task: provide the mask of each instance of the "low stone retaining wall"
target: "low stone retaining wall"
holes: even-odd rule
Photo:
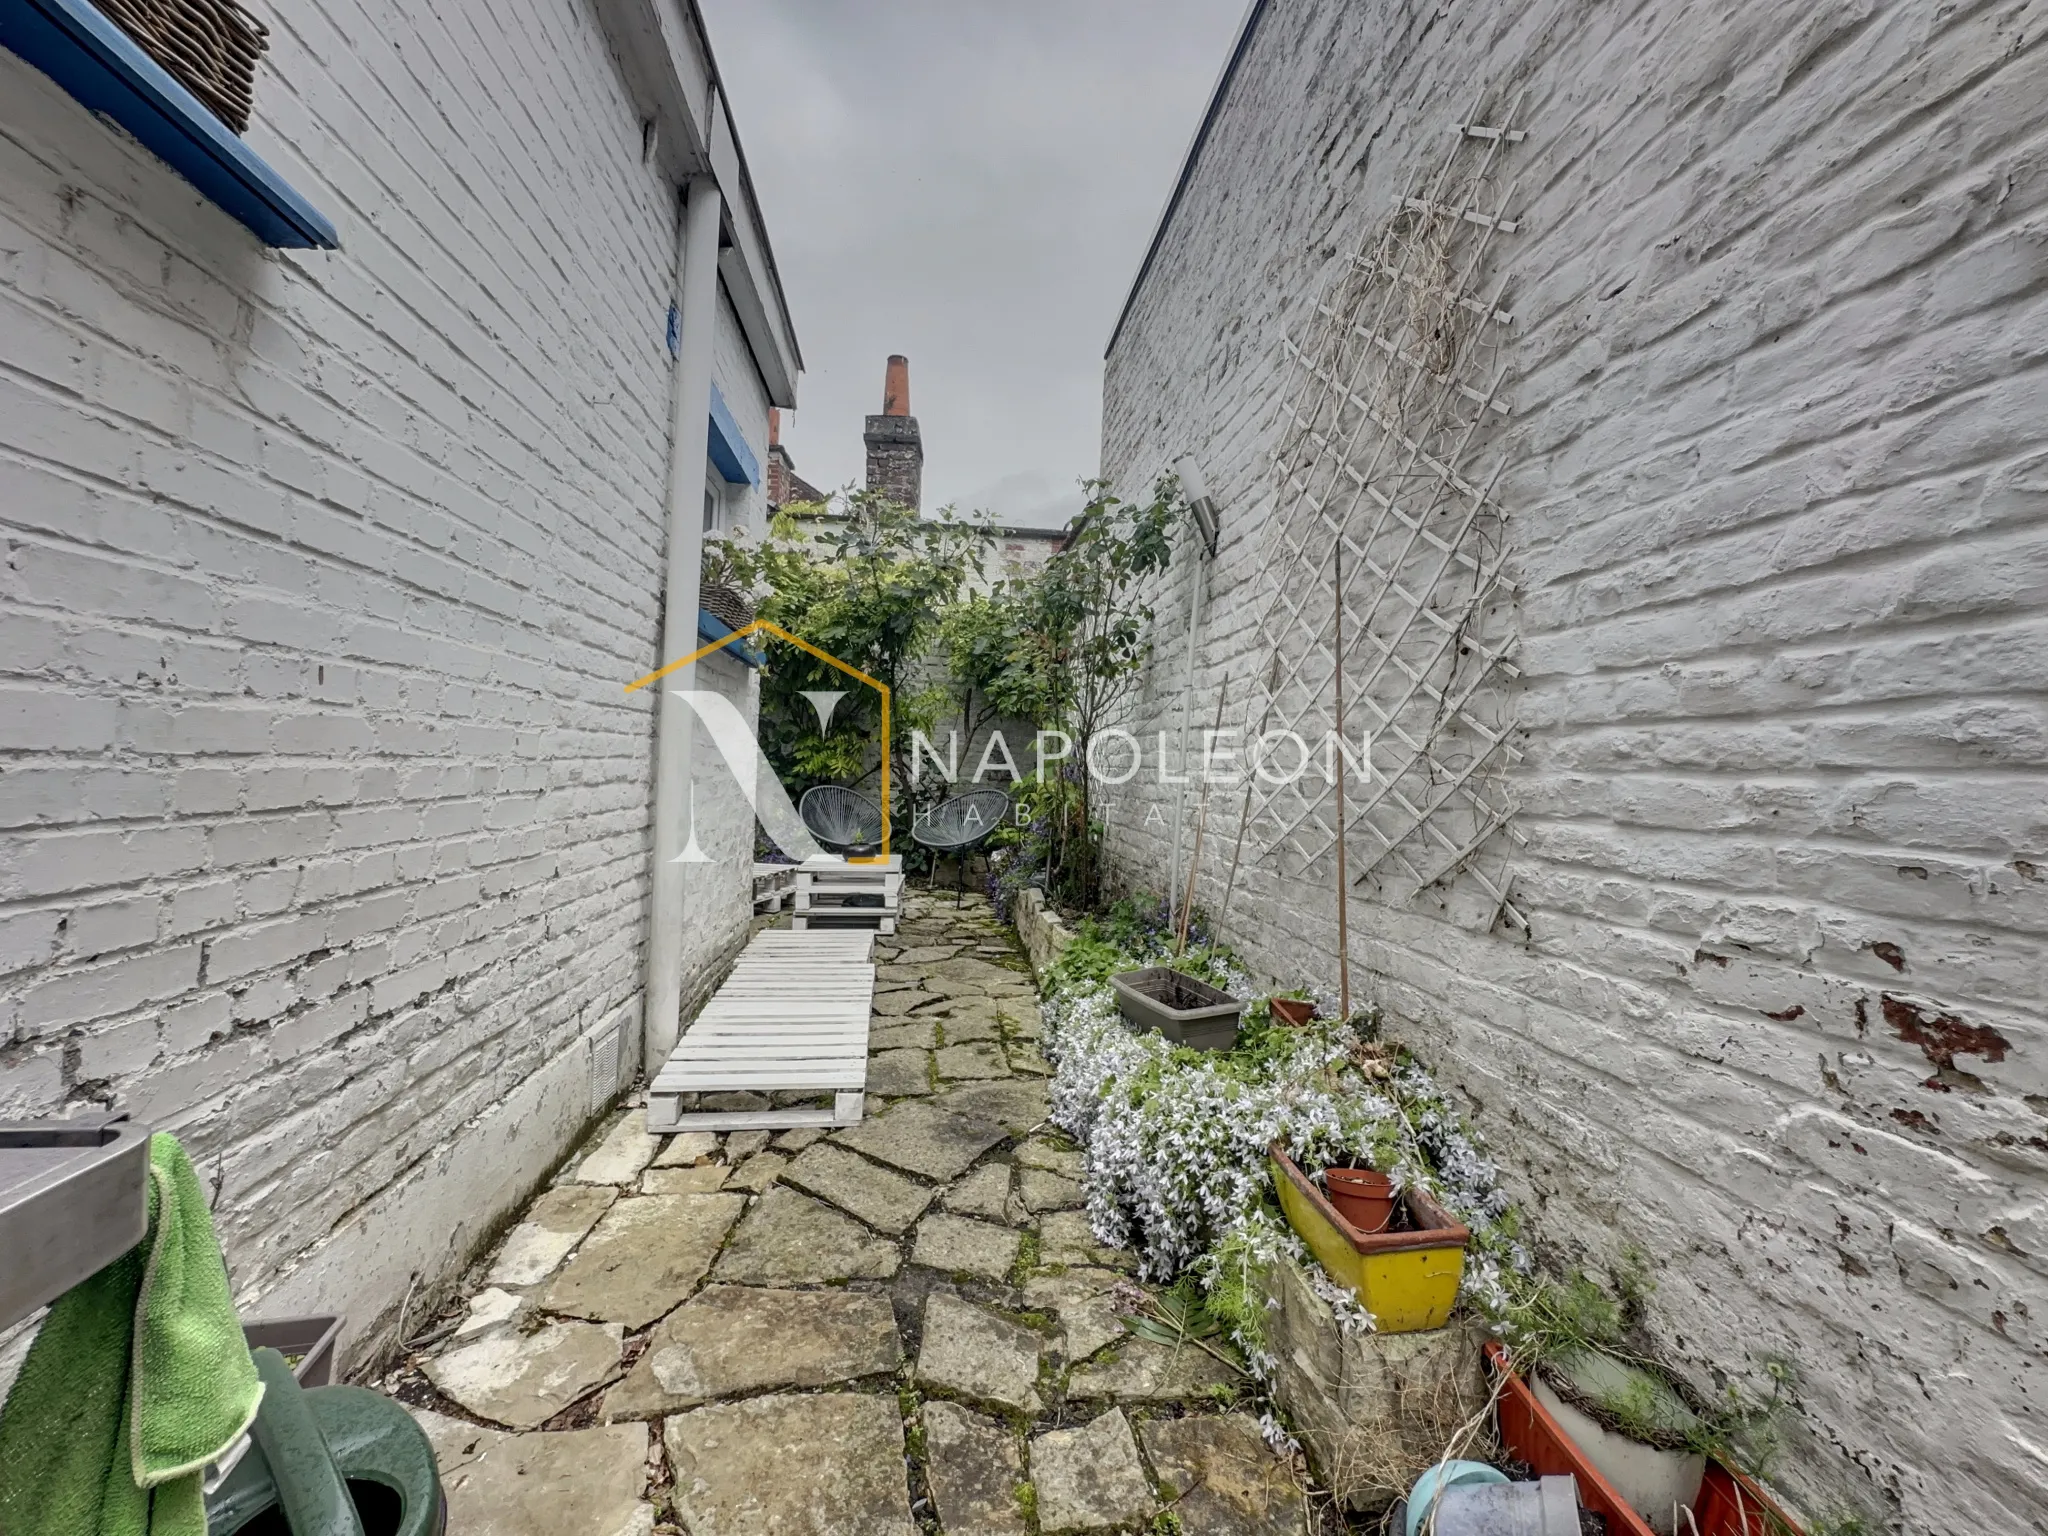
[[[1487,1402],[1481,1331],[1461,1319],[1435,1331],[1398,1334],[1344,1334],[1330,1305],[1315,1293],[1300,1265],[1284,1259],[1267,1272],[1268,1346],[1278,1362],[1270,1393],[1306,1450],[1321,1483],[1355,1510],[1374,1513],[1404,1494],[1421,1472],[1435,1463],[1458,1428],[1482,1412]]]
[[[1018,894],[1014,904],[1014,922],[1029,959],[1034,976],[1042,982],[1045,970],[1074,937],[1057,913],[1047,902],[1043,892],[1035,888],[1027,888]]]

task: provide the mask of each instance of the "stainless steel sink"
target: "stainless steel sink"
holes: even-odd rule
[[[145,1234],[149,1131],[118,1114],[104,1114],[59,1120],[0,1122],[0,1287],[0,1327],[7,1327],[60,1295],[139,1243]]]

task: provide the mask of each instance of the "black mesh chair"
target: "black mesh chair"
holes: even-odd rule
[[[915,820],[912,832],[914,842],[934,852],[933,882],[936,878],[937,855],[947,852],[955,853],[958,873],[956,908],[964,897],[966,853],[1001,826],[1010,809],[1010,796],[1002,789],[986,788],[974,790],[941,803],[928,815]]]
[[[839,785],[817,785],[806,791],[799,801],[799,815],[808,830],[825,847],[839,853],[858,856],[871,855],[879,851],[882,834],[882,814],[875,800]]]

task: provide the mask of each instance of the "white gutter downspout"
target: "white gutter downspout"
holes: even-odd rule
[[[703,533],[703,493],[711,396],[711,364],[716,308],[722,201],[716,181],[702,176],[687,183],[678,239],[674,295],[679,317],[679,350],[674,366],[665,516],[667,553],[661,658],[664,665],[697,649]],[[693,712],[683,695],[694,687],[694,663],[668,675],[658,686],[650,915],[646,952],[643,1060],[650,1081],[664,1065],[680,1034],[685,888],[684,847],[691,834],[690,812]]]
[[[1199,537],[1189,539],[1194,558],[1189,605],[1187,650],[1179,729],[1180,783],[1176,790],[1172,831],[1171,868],[1167,899],[1168,924],[1178,932],[1184,883],[1181,862],[1181,846],[1187,793],[1190,721],[1201,624],[1204,610],[1209,561],[1215,556],[1216,515],[1201,468],[1191,455],[1184,455],[1172,465],[1184,498],[1195,516]]]
[[[1167,898],[1169,927],[1177,931],[1180,919],[1179,907],[1182,899],[1182,841],[1188,780],[1190,719],[1207,567],[1198,541],[1190,539],[1189,544],[1194,557],[1190,578],[1191,587],[1188,622],[1188,638],[1178,737],[1179,780],[1174,802],[1170,880]]]

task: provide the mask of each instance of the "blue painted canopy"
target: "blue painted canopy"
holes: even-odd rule
[[[758,486],[760,482],[760,467],[715,382],[711,390],[711,404],[708,437],[708,455],[720,474],[728,483]]]
[[[274,247],[338,249],[336,228],[120,29],[86,0],[0,0],[0,44],[44,72],[90,110],[111,117],[221,208]]]

